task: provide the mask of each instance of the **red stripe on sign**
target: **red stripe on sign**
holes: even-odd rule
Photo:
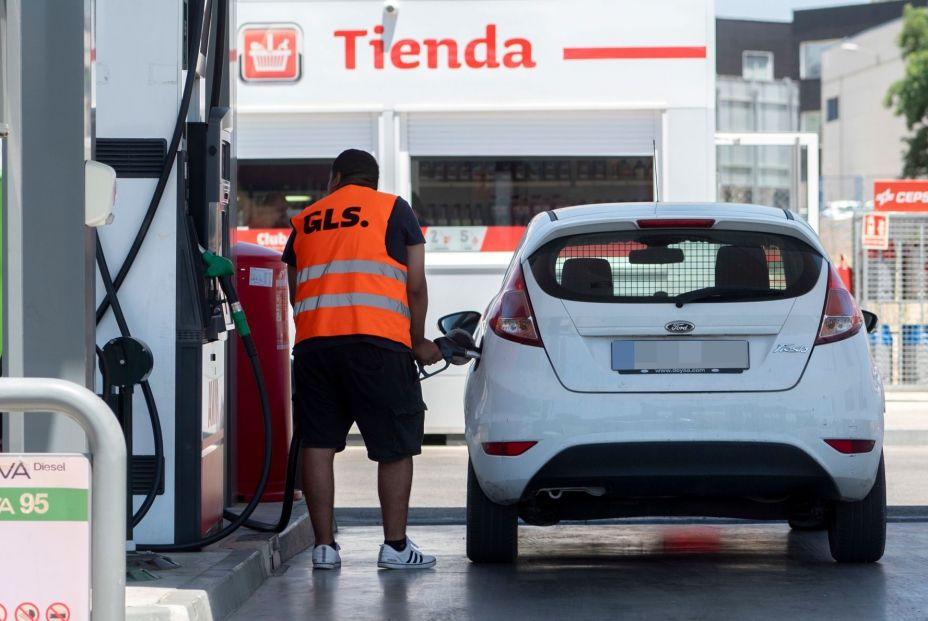
[[[592,60],[615,59],[667,59],[706,58],[708,49],[704,46],[699,47],[604,47],[582,48],[563,48],[564,60]]]
[[[522,237],[526,228],[523,226],[489,226],[487,230],[481,249],[482,252],[497,252],[514,251]]]

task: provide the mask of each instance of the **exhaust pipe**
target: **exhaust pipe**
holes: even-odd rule
[[[601,487],[565,487],[563,488],[544,488],[539,490],[538,494],[542,494],[547,493],[550,499],[555,500],[560,499],[565,492],[578,492],[585,493],[591,496],[600,497],[605,494],[605,489]]]

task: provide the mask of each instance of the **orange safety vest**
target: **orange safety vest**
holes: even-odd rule
[[[387,225],[397,197],[358,185],[347,185],[309,206],[291,220],[295,233],[293,249],[296,257],[297,287],[294,302],[294,316],[296,327],[296,342],[311,338],[350,335],[367,335],[385,338],[411,347],[409,306],[406,288],[407,267],[389,256],[386,246]]]

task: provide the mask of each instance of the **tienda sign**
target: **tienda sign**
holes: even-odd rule
[[[366,69],[427,70],[448,69],[455,70],[534,69],[537,65],[535,46],[527,36],[513,36],[492,22],[464,37],[444,36],[389,39],[382,24],[368,28],[342,28],[332,31],[332,37],[340,49],[343,70]],[[275,81],[295,81],[300,78],[302,35],[298,25],[247,25],[242,28],[239,45],[242,52],[241,75],[245,82]],[[706,59],[706,46],[660,46],[656,47],[562,47],[562,61],[645,60],[678,59]]]
[[[879,180],[874,182],[874,207],[876,211],[897,211],[921,212],[928,211],[928,180]]]
[[[239,49],[242,50],[242,60],[240,64],[241,78],[247,82],[291,82],[299,80],[301,73],[302,53],[302,35],[299,27],[293,24],[280,24],[282,25],[245,26],[240,33]]]
[[[452,38],[427,38],[420,40],[409,38],[394,40],[387,53],[382,37],[385,28],[380,24],[373,27],[371,37],[368,30],[338,30],[333,33],[335,37],[344,40],[344,69],[354,70],[358,65],[359,49],[372,48],[365,54],[373,69],[385,69],[385,59],[389,58],[390,63],[395,69],[438,68],[458,69],[465,66],[472,69],[521,68],[533,68],[537,65],[534,60],[532,43],[526,38],[519,37],[499,39],[496,24],[487,24],[482,35],[465,42]]]

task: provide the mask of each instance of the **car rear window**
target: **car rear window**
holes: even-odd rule
[[[718,302],[782,299],[799,296],[810,291],[818,280],[822,267],[822,256],[808,244],[789,236],[766,233],[707,229],[693,230],[663,229],[626,231],[573,235],[553,240],[534,253],[529,260],[535,279],[547,294],[563,299],[596,302],[668,303]]]

